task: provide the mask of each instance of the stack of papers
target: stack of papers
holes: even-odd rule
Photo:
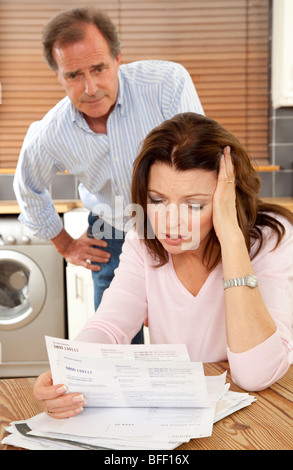
[[[225,384],[226,374],[205,377],[202,363],[191,362],[185,345],[106,345],[78,342],[46,337],[47,347],[54,384],[66,384],[70,392],[80,392],[86,397],[87,405],[82,413],[70,419],[57,420],[43,413],[24,421],[13,422],[7,429],[10,434],[3,439],[2,443],[34,450],[97,450],[104,449],[127,450],[172,450],[191,439],[211,436],[215,422],[243,407],[250,405],[255,399],[247,393],[238,393],[229,391],[229,384]]]

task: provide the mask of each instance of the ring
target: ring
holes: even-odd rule
[[[226,180],[226,182],[227,184],[232,183],[233,183],[233,180]]]
[[[91,264],[91,260],[90,259],[86,259],[86,261],[84,261],[88,264]]]
[[[53,415],[54,412],[52,411],[47,410],[46,413],[49,415]]]

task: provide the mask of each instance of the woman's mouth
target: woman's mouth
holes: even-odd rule
[[[167,244],[174,246],[180,245],[182,243],[188,239],[189,239],[189,237],[178,235],[180,234],[165,234],[164,238]]]

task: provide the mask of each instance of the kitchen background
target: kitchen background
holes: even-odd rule
[[[76,6],[92,4],[106,10],[117,26],[121,37],[123,62],[152,58],[179,61],[188,69],[193,79],[206,114],[216,119],[236,134],[247,147],[253,160],[258,167],[263,184],[261,196],[293,197],[293,49],[286,50],[286,44],[292,42],[291,35],[293,16],[292,0],[179,0],[109,0],[105,1],[61,0],[0,0],[0,81],[1,85],[0,126],[0,201],[15,199],[12,187],[13,175],[23,139],[30,123],[40,119],[64,94],[53,72],[49,70],[42,57],[41,44],[42,27],[51,16],[58,11]],[[66,174],[57,174],[50,189],[54,200],[78,199],[78,182],[73,176]],[[285,62],[283,55],[286,51],[290,53]]]

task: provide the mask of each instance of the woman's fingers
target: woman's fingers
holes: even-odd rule
[[[231,156],[231,151],[229,146],[228,146],[224,148],[223,155],[220,162],[220,167],[219,171],[218,180],[221,184],[222,183],[228,184],[235,183],[235,174]]]
[[[47,414],[55,419],[66,419],[75,416],[83,411],[83,407],[79,407],[72,410],[64,411],[56,411],[51,412],[47,411]]]
[[[224,160],[225,166],[226,182],[231,181],[231,179],[234,183],[235,176],[234,167],[232,162],[231,151],[230,147],[228,146],[224,148]]]
[[[83,407],[87,403],[83,395],[79,393],[73,393],[67,394],[67,388],[64,384],[53,385],[51,371],[47,371],[39,376],[34,387],[33,394],[35,398],[43,403],[47,414],[57,419],[62,419],[71,417],[83,411]]]
[[[82,412],[86,402],[85,398],[80,394],[69,394],[71,395],[66,395],[57,399],[53,400],[46,400],[46,413],[52,417],[56,419],[62,419],[71,417]]]

